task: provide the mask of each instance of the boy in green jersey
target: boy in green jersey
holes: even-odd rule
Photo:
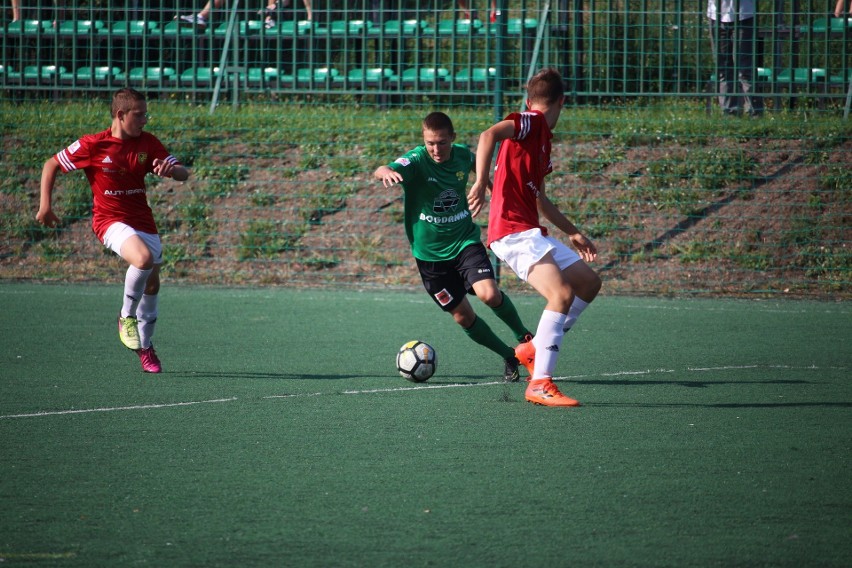
[[[466,295],[474,294],[507,324],[520,342],[531,341],[532,335],[523,324],[510,298],[497,287],[492,264],[480,239],[480,229],[472,220],[466,196],[466,190],[469,174],[475,167],[475,155],[464,145],[454,144],[455,134],[451,120],[445,113],[433,112],[424,119],[422,126],[424,144],[413,149],[388,165],[379,167],[373,174],[387,188],[401,183],[404,191],[404,218],[405,230],[425,288],[436,304],[451,315],[471,339],[500,355],[505,360],[504,381],[517,381],[519,362],[512,347],[503,342],[475,312]]]

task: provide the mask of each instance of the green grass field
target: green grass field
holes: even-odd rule
[[[0,292],[0,563],[31,566],[717,566],[848,566],[852,555],[852,397],[849,305],[841,303],[600,297],[566,338],[558,369],[561,390],[585,403],[578,409],[539,408],[523,402],[523,385],[499,383],[500,360],[472,342],[423,293],[184,287],[163,287],[156,344],[166,371],[158,377],[141,373],[137,357],[119,345],[115,325],[121,285],[45,285],[4,283]],[[438,352],[438,374],[421,386],[397,376],[393,362],[398,345],[415,337],[432,343]],[[526,322],[534,328],[543,304],[537,296],[513,297]],[[508,340],[510,332],[476,300],[475,308]]]

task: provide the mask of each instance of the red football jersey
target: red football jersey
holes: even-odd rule
[[[54,156],[64,173],[79,169],[85,172],[93,193],[93,210],[92,229],[102,242],[106,231],[114,222],[122,222],[141,232],[156,234],[157,230],[152,213],[147,201],[144,179],[146,174],[152,172],[154,159],[164,160],[175,164],[179,163],[164,147],[156,137],[146,132],[139,137],[122,140],[111,135],[111,129],[84,136]]]
[[[552,133],[543,114],[537,110],[507,115],[506,120],[513,120],[515,133],[513,138],[502,141],[497,157],[490,208],[487,240],[488,244],[507,235],[524,231],[534,228],[540,228],[543,234],[547,234],[546,229],[540,224],[537,206],[537,198],[545,176],[552,171],[551,152]]]

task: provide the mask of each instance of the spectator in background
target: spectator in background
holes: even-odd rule
[[[843,16],[844,0],[837,0],[834,12],[834,16],[839,18]],[[850,0],[848,13],[851,18],[852,16],[852,0]]]
[[[23,13],[21,7],[20,0],[11,0],[12,16],[12,22],[18,21],[23,19]],[[51,4],[54,6],[53,13],[53,27],[55,28],[59,19],[60,19],[63,11],[58,5],[58,1],[54,0]],[[38,8],[38,18],[42,20],[42,10],[47,9],[47,6],[43,6],[39,3]]]
[[[196,14],[181,16],[176,16],[175,19],[183,23],[193,25],[202,28],[206,28],[211,19],[211,14],[214,9],[220,10],[224,7],[225,0],[209,0],[202,9],[201,11]],[[264,15],[264,24],[267,30],[274,27],[276,23],[274,15],[278,7],[278,0],[271,0],[260,13]],[[312,20],[312,9],[311,0],[303,0],[307,15],[308,20]],[[281,0],[281,8],[289,6],[291,0]]]
[[[458,0],[458,5],[465,18],[472,19],[476,17],[476,11],[470,9],[467,0]],[[497,12],[496,0],[491,0],[491,5],[489,17],[489,21],[492,23],[496,22],[498,13]]]
[[[719,103],[723,113],[727,115],[739,115],[745,112],[752,116],[760,116],[763,111],[763,99],[754,95],[755,53],[755,0],[708,0],[707,16],[710,21],[709,30],[716,63],[719,98]],[[739,93],[737,82],[740,86],[743,94]]]

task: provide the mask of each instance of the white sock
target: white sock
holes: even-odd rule
[[[150,295],[144,294],[137,308],[138,328],[140,343],[143,349],[148,349],[151,345],[158,313],[158,295]]]
[[[533,380],[552,377],[559,355],[559,351],[564,335],[563,329],[567,315],[559,312],[544,310],[540,319],[533,341],[536,350]]]
[[[121,313],[122,317],[136,316],[137,307],[142,298],[147,280],[154,269],[141,270],[131,265],[128,268],[125,279],[124,292],[124,298]]]
[[[580,315],[589,304],[589,303],[575,296],[567,316],[564,326],[564,331],[566,332],[570,330],[576,322]]]

